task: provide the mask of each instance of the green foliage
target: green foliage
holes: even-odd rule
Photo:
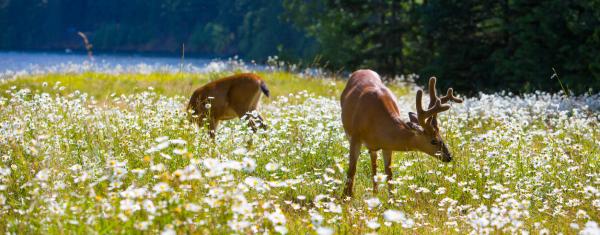
[[[428,13],[423,16],[423,24],[434,46],[435,53],[432,57],[432,62],[421,71],[453,79],[456,85],[472,91],[501,88],[517,91],[546,90],[557,91],[561,89],[559,82],[550,80],[553,66],[559,71],[568,88],[580,93],[590,88],[598,89],[600,85],[600,75],[592,69],[598,61],[594,61],[600,42],[593,38],[594,31],[598,31],[600,11],[587,1],[545,1],[541,2],[519,1],[502,1],[496,2],[474,1],[430,1],[424,7]]]
[[[268,56],[280,53],[285,54],[287,59],[296,59],[315,50],[310,48],[314,42],[289,23],[278,17],[284,11],[282,5],[265,0],[257,1],[213,0],[209,1],[191,0],[133,0],[129,1],[111,0],[96,1],[90,0],[24,0],[0,2],[0,28],[4,30],[0,35],[0,49],[18,50],[29,49],[51,49],[62,50],[69,48],[84,50],[83,45],[76,31],[82,31],[88,35],[95,50],[115,52],[128,51],[143,51],[173,53],[180,53],[181,46],[184,42],[188,53],[193,54],[224,56],[242,55],[246,58],[264,61]]]
[[[388,77],[415,72],[423,77],[436,76],[443,77],[444,86],[451,84],[461,91],[472,94],[481,91],[506,89],[518,92],[524,92],[538,89],[556,91],[561,89],[559,82],[550,80],[553,66],[560,73],[567,88],[579,93],[586,92],[591,88],[597,91],[600,87],[600,60],[598,56],[600,45],[600,1],[508,1],[459,0],[445,1],[438,0],[422,1],[407,0],[403,1],[381,0],[357,1],[316,1],[286,0],[284,4],[289,11],[288,17],[318,40],[321,47],[319,52],[333,67],[352,70],[364,67],[372,68]],[[305,17],[312,12],[314,17]]]
[[[90,0],[20,0],[16,1],[0,1],[0,50],[55,49],[75,48],[83,51],[83,44],[76,31],[84,31],[90,38],[95,51],[144,51],[180,54],[181,45],[185,43],[187,53],[224,57],[236,55],[263,63],[270,55],[278,55],[281,59],[303,65],[317,66],[336,71],[350,71],[360,68],[372,68],[389,79],[401,74],[417,73],[422,77],[437,76],[442,78],[441,89],[451,85],[463,93],[474,94],[480,91],[508,90],[516,92],[526,92],[534,90],[560,91],[560,82],[550,79],[555,67],[567,89],[580,93],[600,91],[600,0],[566,0],[531,1],[523,0],[486,1],[482,0],[367,0],[363,1],[345,0],[286,0],[279,2],[264,0],[167,0],[94,1]],[[423,84],[428,79],[419,79]]]

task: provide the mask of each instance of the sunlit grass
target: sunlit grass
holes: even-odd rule
[[[600,168],[598,114],[568,106],[570,101],[557,96],[545,95],[518,97],[494,96],[468,99],[440,117],[444,138],[456,157],[452,163],[446,164],[420,153],[395,153],[393,158],[394,188],[390,195],[382,184],[379,193],[372,193],[370,162],[365,151],[359,159],[354,198],[349,201],[341,197],[347,162],[348,144],[340,122],[338,97],[344,85],[344,80],[302,77],[295,74],[280,72],[261,73],[273,94],[270,99],[263,98],[261,111],[270,128],[254,135],[240,120],[227,121],[219,129],[215,142],[210,141],[205,131],[187,123],[182,109],[192,90],[209,81],[232,73],[190,74],[155,73],[147,74],[110,74],[89,72],[81,74],[49,74],[28,76],[0,84],[0,215],[0,230],[23,233],[130,233],[141,231],[154,233],[173,230],[179,233],[254,233],[286,231],[291,234],[304,234],[331,229],[337,233],[424,234],[484,232],[491,231],[510,233],[550,231],[573,234],[598,221],[600,204]],[[404,114],[414,108],[414,96],[408,88],[392,86]],[[391,210],[401,211],[406,218],[393,222],[383,216]],[[366,200],[380,199],[380,204],[370,209]],[[560,101],[567,107],[560,110],[552,108]]]
[[[54,94],[69,94],[75,91],[83,92],[102,100],[114,94],[123,95],[138,93],[152,87],[156,93],[168,96],[189,96],[197,88],[210,81],[233,74],[235,72],[224,72],[199,74],[189,73],[160,73],[140,74],[134,73],[112,74],[92,72],[67,74],[55,73],[28,76],[6,82],[0,83],[0,89],[5,90],[14,86],[20,89],[25,88],[41,92],[50,92]],[[345,85],[342,79],[321,78],[307,77],[285,72],[259,72],[258,74],[265,80],[274,97],[307,90],[318,96],[337,97]],[[397,95],[404,95],[409,91],[404,87],[394,86],[392,88]],[[57,82],[59,87],[64,86],[62,90],[53,89]],[[6,96],[6,92],[1,95]]]

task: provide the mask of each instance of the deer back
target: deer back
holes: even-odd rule
[[[374,147],[387,145],[388,135],[390,130],[389,126],[402,125],[399,121],[399,111],[396,103],[396,99],[389,89],[383,84],[378,74],[370,70],[359,70],[352,74],[341,96],[342,118],[343,125],[346,132],[349,136],[359,139],[366,144]]]

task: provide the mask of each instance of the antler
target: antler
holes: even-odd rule
[[[435,87],[436,85],[436,77],[431,77],[429,81],[429,85],[428,90],[429,88],[430,100],[429,107],[431,107],[435,104],[435,100],[439,98],[441,100],[441,104],[444,104],[448,102],[448,101],[452,101],[457,103],[461,103],[464,101],[463,100],[454,96],[452,88],[449,88],[446,95],[442,97],[441,98],[437,96]]]
[[[463,101],[462,99],[458,98],[453,95],[453,90],[454,89],[450,88],[447,90],[447,94],[441,98],[440,99],[442,104],[444,104],[451,100],[454,102],[458,103],[462,103]]]
[[[441,103],[441,100],[434,96],[435,98],[433,102],[430,102],[430,106],[427,110],[423,110],[422,105],[422,99],[423,91],[419,90],[416,95],[416,102],[417,118],[419,123],[422,127],[427,128],[428,124],[427,119],[439,113],[447,110],[451,107],[449,105]],[[435,85],[435,78],[433,78],[433,82]],[[431,85],[431,81],[430,79],[430,83]]]
[[[429,103],[428,108],[432,108],[435,105],[436,101],[438,98],[435,87],[436,87],[436,77],[431,77],[429,81],[429,86],[428,86],[430,98],[430,102]]]

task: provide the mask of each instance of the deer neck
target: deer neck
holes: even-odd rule
[[[386,138],[385,149],[395,151],[408,151],[414,149],[412,143],[414,141],[415,133],[398,117],[394,117],[392,120],[392,125],[388,125],[388,129],[386,131]]]

